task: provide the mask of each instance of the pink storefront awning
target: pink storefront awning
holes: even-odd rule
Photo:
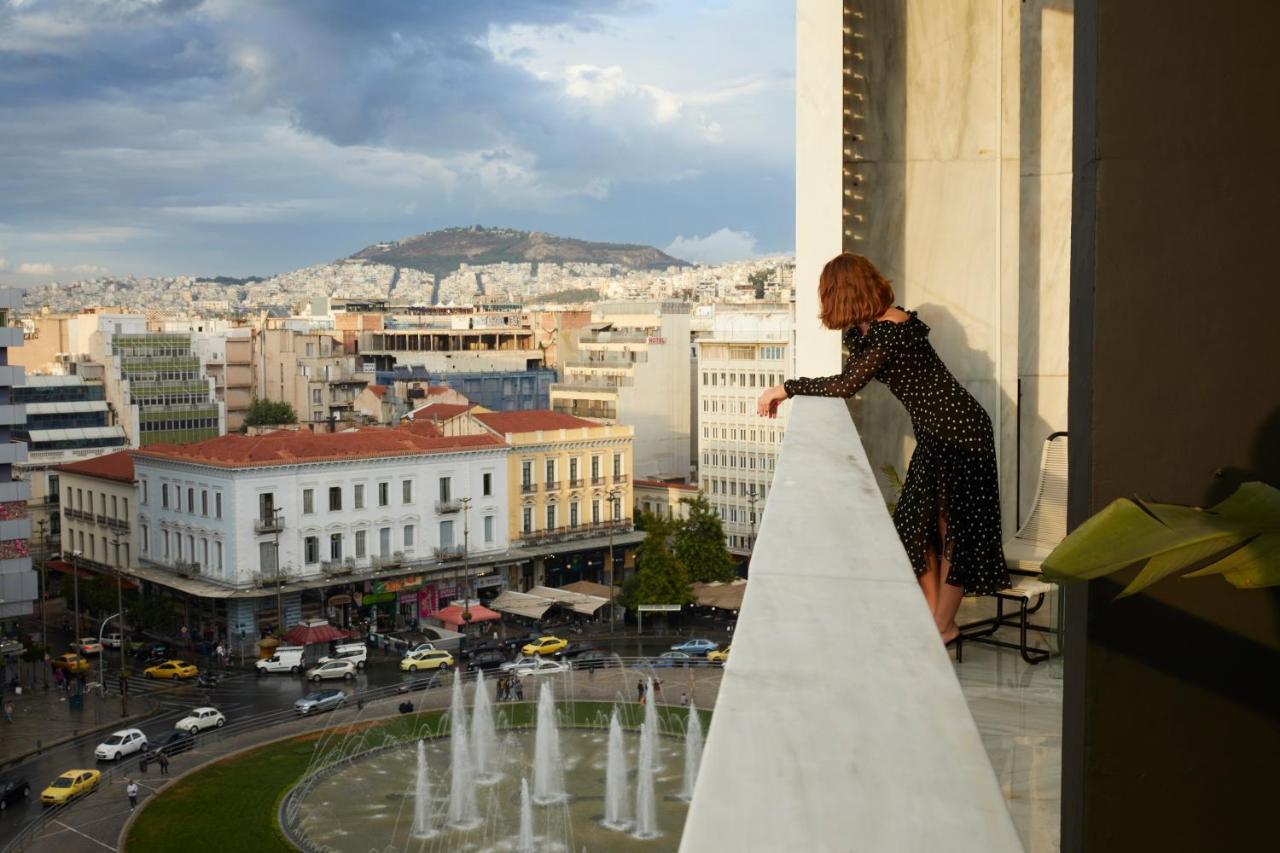
[[[470,606],[470,618],[469,622],[463,619],[463,608],[458,605],[451,605],[432,614],[433,618],[440,620],[443,624],[454,627],[472,623],[497,620],[501,618],[499,613],[480,605]]]

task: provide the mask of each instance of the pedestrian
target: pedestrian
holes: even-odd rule
[[[662,681],[659,679],[654,679],[653,684],[653,699],[655,703],[661,701],[661,691]]]
[[[136,781],[130,779],[127,784],[126,791],[129,801],[131,812],[135,810],[137,803],[139,787]]]
[[[168,774],[169,759],[166,753],[160,751],[157,758],[161,776],[167,776]]]
[[[517,678],[514,683],[517,701],[524,701],[524,696],[523,683]]]
[[[637,687],[637,702],[644,705],[645,699],[645,685],[643,679],[638,679],[636,687]]]
[[[687,707],[689,703],[689,698],[687,692],[683,691],[681,693],[680,702],[681,706]]]
[[[3,713],[5,723],[13,723],[13,716],[14,706],[11,700],[4,704]]]
[[[55,687],[60,690],[64,688],[64,674],[62,669],[56,668],[54,671],[54,677]]]

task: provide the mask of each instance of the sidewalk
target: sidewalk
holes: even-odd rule
[[[121,716],[120,695],[112,693],[101,699],[94,693],[85,693],[83,710],[73,711],[70,706],[70,694],[51,686],[46,690],[40,686],[24,689],[21,696],[5,691],[5,701],[13,703],[13,722],[0,721],[0,766],[15,763],[58,744],[95,731],[125,727],[128,722],[148,717],[156,709],[156,700],[150,695],[131,695],[128,702],[129,716]]]

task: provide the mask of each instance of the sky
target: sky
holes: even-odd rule
[[[776,0],[33,0],[0,0],[0,283],[19,286],[107,275],[267,275],[345,257],[367,245],[456,225],[507,226],[587,239],[652,244],[688,260],[710,263],[792,251],[794,240],[794,5]]]

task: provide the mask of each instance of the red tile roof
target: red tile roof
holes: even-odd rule
[[[500,434],[531,432],[541,430],[575,429],[586,427],[598,427],[603,425],[597,422],[549,410],[525,410],[519,411],[476,413],[474,417],[492,430]]]
[[[138,457],[168,459],[227,468],[267,467],[312,462],[428,454],[470,449],[484,449],[502,446],[501,440],[489,435],[444,436],[409,427],[388,428],[368,427],[336,433],[318,433],[282,430],[255,436],[232,434],[201,442],[179,445],[154,445],[133,453]]]
[[[380,398],[384,398],[388,387],[382,385],[369,385],[367,389],[376,396]]]
[[[410,420],[447,420],[464,412],[471,408],[473,404],[459,404],[433,403],[419,408],[409,413]]]
[[[426,391],[427,395],[432,396],[446,394],[452,391],[453,389],[446,385],[428,385]]]
[[[60,466],[59,471],[128,483],[135,482],[134,469],[132,455],[127,451],[120,451],[101,456]]]

